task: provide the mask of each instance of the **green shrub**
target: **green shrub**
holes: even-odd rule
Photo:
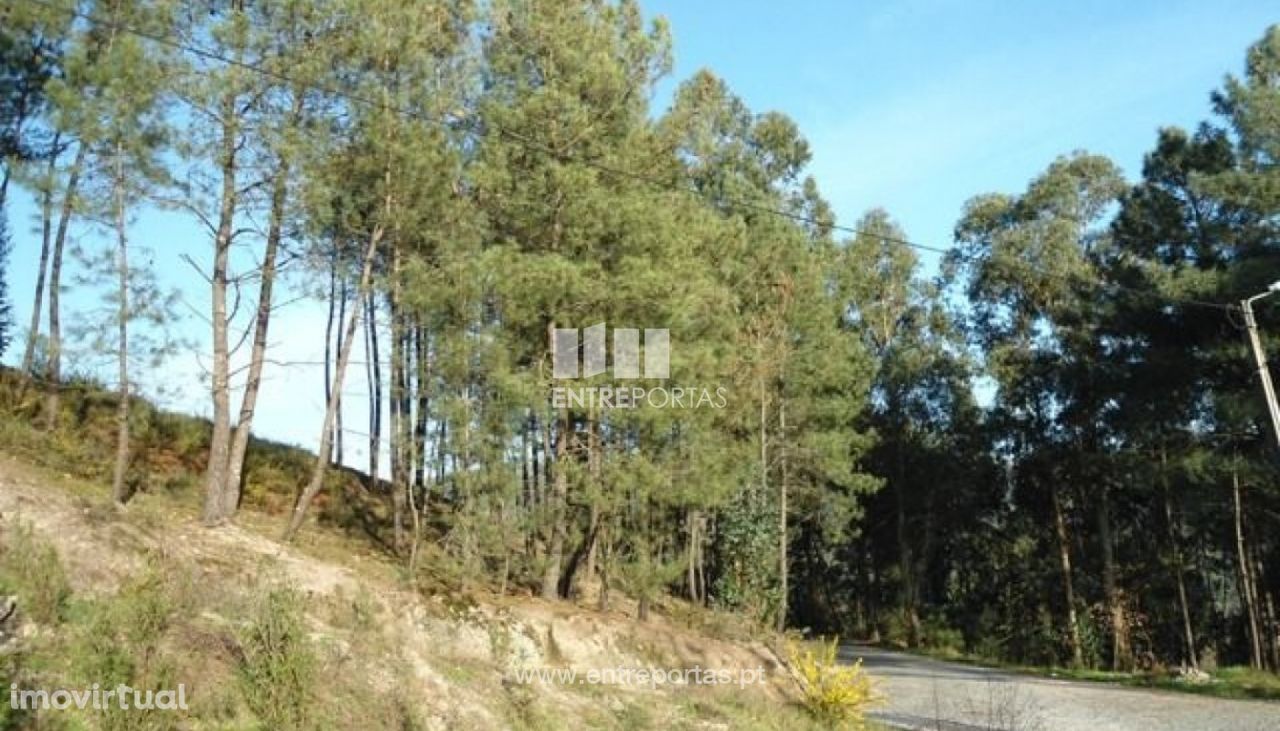
[[[925,647],[945,655],[958,657],[964,653],[965,643],[962,632],[947,625],[944,619],[937,617],[930,617],[923,622],[922,631],[923,635],[922,640]]]
[[[28,619],[43,624],[55,624],[61,620],[72,592],[66,572],[53,546],[37,538],[29,526],[19,523],[0,543],[0,593],[15,592],[19,598],[19,609]]]
[[[23,663],[25,659],[22,653],[9,651],[0,655],[0,689],[8,689],[11,683],[15,683],[21,687],[27,687],[27,673]],[[11,703],[6,700],[0,703],[0,731],[15,731],[28,728],[35,722],[31,711],[12,707]]]
[[[1280,699],[1280,674],[1239,666],[1223,668],[1214,674],[1214,680],[1226,687],[1227,692],[1221,694],[1232,697],[1255,698],[1273,700]]]
[[[239,670],[242,693],[249,708],[268,729],[308,729],[318,662],[315,651],[306,631],[303,598],[290,587],[273,587],[255,600],[249,623],[241,633],[240,642],[242,653]]]
[[[1108,635],[1106,614],[1107,610],[1101,604],[1092,606],[1091,611],[1078,613],[1078,624],[1084,664],[1086,668],[1103,667],[1108,645]]]
[[[164,639],[175,623],[191,606],[189,586],[185,580],[153,563],[142,574],[123,585],[114,596],[86,601],[78,605],[76,638],[70,650],[68,659],[82,686],[99,682],[104,688],[123,684],[140,691],[176,690],[178,681],[174,664],[163,652]],[[97,719],[103,731],[161,731],[181,726],[182,714],[160,709],[148,711],[110,707]]]
[[[883,643],[904,649],[910,646],[911,631],[908,622],[901,612],[887,612],[880,617],[877,627]]]

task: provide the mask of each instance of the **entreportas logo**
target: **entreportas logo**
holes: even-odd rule
[[[644,329],[644,368],[642,377],[640,368],[641,342],[639,328],[615,328],[613,332],[613,376],[618,379],[666,379],[669,375],[670,347],[669,331],[665,329]],[[582,377],[591,377],[606,372],[606,323],[599,323],[584,329],[552,329],[553,377],[557,379],[573,379],[579,377],[579,352],[581,352]],[[579,332],[583,335],[580,348]]]
[[[637,408],[643,406],[655,408],[723,408],[727,405],[725,388],[646,386],[614,383],[606,385],[557,385],[552,388],[552,404],[554,408]],[[612,349],[612,377],[616,380],[667,380],[670,376],[671,341],[668,329],[643,328],[613,328]],[[606,323],[600,322],[585,329],[550,327],[553,378],[559,381],[594,377],[608,372],[607,333]]]

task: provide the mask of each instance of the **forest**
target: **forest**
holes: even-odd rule
[[[135,240],[134,221],[157,210],[191,218],[206,233],[183,287],[208,292],[210,310],[200,313],[211,420],[201,441],[201,521],[215,531],[265,489],[250,474],[255,409],[273,368],[270,347],[283,277],[305,282],[327,314],[323,422],[315,424],[314,462],[290,478],[277,519],[285,542],[338,503],[344,480],[377,506],[376,530],[409,574],[447,570],[497,592],[608,606],[621,595],[637,600],[639,621],[670,595],[769,625],[1030,664],[1123,670],[1239,664],[1280,672],[1280,461],[1241,305],[1280,278],[1280,25],[1265,29],[1212,96],[1214,114],[1195,129],[1159,129],[1136,181],[1105,157],[1066,149],[1021,191],[973,192],[950,242],[916,242],[885,209],[840,223],[809,170],[811,150],[797,124],[781,112],[753,110],[710,69],[682,80],[665,109],[651,101],[672,68],[672,31],[631,0],[198,0],[0,0],[0,213],[16,188],[38,203],[39,261],[6,261],[3,276],[36,282],[31,323],[13,321],[8,293],[0,288],[0,352],[40,395],[6,412],[53,434],[75,429],[63,402],[84,348],[109,358],[94,376],[115,392],[112,498],[124,505],[135,494],[147,374],[178,347],[166,331],[176,309]],[[629,328],[670,332],[669,375],[662,383],[724,396],[699,409],[553,398],[554,332],[607,323],[615,359]],[[1274,300],[1256,301],[1261,342],[1275,352],[1280,321]],[[69,312],[61,298],[76,286],[104,290],[100,312]],[[578,386],[660,385],[604,373],[581,377]],[[343,407],[344,384],[363,381],[374,398]],[[373,459],[365,466],[343,455],[356,439]],[[1,253],[20,227],[0,214]]]

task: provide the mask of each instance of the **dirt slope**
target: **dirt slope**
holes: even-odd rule
[[[308,595],[308,623],[348,668],[387,688],[404,684],[411,703],[421,704],[429,728],[743,728],[734,715],[744,704],[763,703],[769,708],[756,728],[789,728],[800,718],[790,706],[790,684],[774,652],[762,642],[734,642],[702,636],[661,617],[641,625],[622,613],[604,614],[568,605],[531,599],[433,596],[408,590],[390,563],[355,550],[346,554],[281,544],[272,536],[278,521],[248,514],[240,524],[214,530],[201,527],[192,512],[164,497],[142,496],[121,513],[106,505],[101,489],[0,455],[0,530],[22,523],[56,547],[78,593],[109,593],[155,558],[193,568],[207,596],[243,593],[267,581],[288,583]],[[583,671],[634,668],[688,669],[697,667],[745,671],[765,667],[769,681],[743,689],[679,686],[648,687],[633,680],[605,685],[534,681],[537,687],[515,682],[517,670],[555,668]],[[335,609],[354,607],[374,618],[372,632],[356,636],[335,619]],[[205,608],[209,620],[233,625],[237,620]]]

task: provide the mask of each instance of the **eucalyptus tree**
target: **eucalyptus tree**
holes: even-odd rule
[[[874,356],[877,371],[871,389],[870,421],[880,438],[869,458],[875,473],[883,477],[889,490],[872,504],[877,510],[871,524],[893,525],[892,541],[897,547],[898,599],[909,644],[921,642],[922,583],[938,543],[934,541],[948,482],[931,470],[930,445],[951,432],[951,417],[963,418],[967,388],[961,385],[967,376],[963,352],[937,286],[919,276],[920,263],[902,231],[884,211],[874,210],[863,216],[856,227],[859,232],[846,244],[838,265],[841,294],[846,303],[846,325]],[[892,504],[886,517],[878,509],[892,495]],[[877,532],[875,539],[890,539]]]
[[[1027,484],[1037,472],[1030,468],[1056,450],[1066,449],[1096,457],[1101,455],[1103,435],[1098,428],[1099,416],[1106,405],[1090,378],[1088,366],[1096,360],[1098,344],[1093,309],[1103,298],[1095,259],[1104,234],[1101,223],[1121,191],[1123,182],[1116,168],[1104,158],[1078,153],[1057,160],[1019,196],[992,194],[971,199],[955,232],[960,250],[949,257],[949,266],[959,273],[972,310],[968,321],[975,344],[980,347],[997,386],[996,407],[1006,428],[1001,444],[1016,470],[1021,469],[1019,491],[1025,501],[1047,496],[1062,584],[1062,602],[1071,661],[1079,666],[1084,660],[1068,529],[1074,505],[1059,475],[1047,474],[1037,485]],[[1115,661],[1123,662],[1127,632],[1107,536],[1100,536]],[[1100,526],[1107,524],[1107,476],[1095,472],[1086,479],[1096,487],[1092,497]],[[1087,467],[1080,461],[1075,476],[1085,478]],[[1067,467],[1060,459],[1053,461],[1055,471]]]

